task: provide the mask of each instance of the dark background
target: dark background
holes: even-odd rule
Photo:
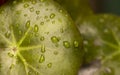
[[[120,15],[120,0],[90,0],[90,5],[91,3],[92,9],[93,9],[95,13],[108,13],[113,14]]]

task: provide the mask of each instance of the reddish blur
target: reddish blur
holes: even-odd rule
[[[0,0],[0,6],[6,2],[8,0]]]

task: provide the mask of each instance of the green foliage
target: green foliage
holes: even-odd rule
[[[0,75],[77,75],[77,73],[81,65],[82,61],[83,52],[82,47],[82,39],[78,30],[69,16],[68,13],[57,4],[51,0],[9,0],[5,5],[0,7]]]
[[[119,63],[120,61],[119,56],[120,58],[120,50],[119,52],[120,46],[120,27],[119,23],[120,21],[119,17],[118,17],[111,15],[105,15],[101,14],[103,15],[99,15],[91,16],[89,17],[84,20],[83,21],[79,26],[79,30],[80,30],[82,35],[84,39],[85,58],[85,62],[88,63],[89,63],[94,60],[100,60],[101,64],[101,65],[100,69],[93,75],[118,75],[120,74],[119,70],[120,70],[119,66],[120,67]]]

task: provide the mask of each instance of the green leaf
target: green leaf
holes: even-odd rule
[[[93,14],[93,12],[91,8],[89,0],[54,0],[56,1],[64,7],[69,13],[72,17],[75,22],[77,19],[82,17],[82,18],[89,15]]]
[[[101,64],[101,65],[100,69],[93,75],[120,75],[120,62],[119,64],[120,60],[120,25],[119,21],[120,23],[120,18],[116,17],[117,16],[107,15],[97,15],[89,17],[84,20],[83,21],[83,22],[79,24],[79,30],[80,30],[82,35],[84,39],[85,53],[85,63],[90,63],[95,60],[100,60]]]
[[[82,49],[82,39],[79,32],[71,19],[68,15],[68,13],[57,4],[51,0],[9,0],[5,5],[0,7],[0,75],[77,75],[77,73],[82,63],[83,50]]]

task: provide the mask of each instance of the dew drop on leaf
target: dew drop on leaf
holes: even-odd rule
[[[34,12],[34,8],[32,8],[34,7],[30,8],[30,12]]]
[[[48,66],[46,67],[51,68],[52,67],[52,63],[50,63],[46,65]]]
[[[39,29],[38,25],[35,25],[34,28],[34,32],[38,32],[39,30]]]
[[[32,2],[32,4],[36,4],[36,1],[34,0]]]
[[[56,36],[52,36],[51,39],[52,42],[54,43],[58,43],[59,41],[59,40]]]
[[[54,55],[58,55],[58,52],[56,51],[55,50]]]
[[[24,4],[24,8],[30,7],[29,6],[29,4]]]
[[[65,48],[69,48],[70,47],[70,43],[67,41],[63,41],[63,45]]]
[[[64,11],[61,9],[59,9],[59,12],[62,13]]]
[[[41,47],[41,52],[44,53],[45,53],[45,46],[43,44]]]
[[[27,21],[26,24],[26,28],[29,28],[30,26],[30,21]]]
[[[41,11],[36,11],[37,16],[40,12]]]
[[[41,55],[39,61],[39,63],[43,63],[45,60],[45,59],[44,55]]]
[[[74,41],[73,44],[75,48],[79,47],[79,42],[78,41]]]
[[[41,36],[40,39],[42,41],[44,41],[45,37],[44,39],[44,36]]]
[[[52,20],[55,16],[55,14],[53,12],[51,15],[50,13],[50,17]]]
[[[13,69],[15,65],[14,64],[10,64],[12,65],[8,68]]]
[[[20,29],[19,31],[19,35],[22,35],[22,31]]]
[[[44,22],[41,22],[40,25],[44,25]]]
[[[8,55],[10,57],[14,57],[14,55],[13,54],[9,52]]]
[[[9,38],[11,34],[9,34],[11,33],[7,31],[5,34],[6,37]]]

